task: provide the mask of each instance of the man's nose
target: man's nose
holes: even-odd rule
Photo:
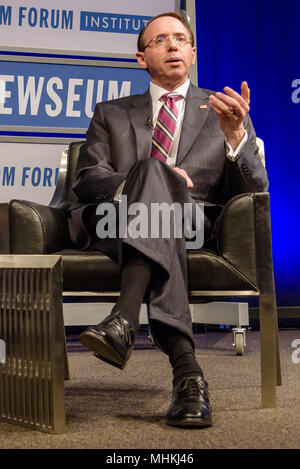
[[[169,36],[168,44],[168,48],[172,50],[177,49],[178,47],[176,39],[172,36]]]

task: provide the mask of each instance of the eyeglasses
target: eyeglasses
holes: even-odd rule
[[[171,37],[177,46],[182,47],[183,47],[187,44],[192,44],[190,40],[189,42],[184,34],[177,34],[179,35],[172,36],[164,35],[160,35],[155,38],[151,39],[147,45],[145,46],[144,50],[151,45],[152,48],[158,48],[165,47],[170,43]]]

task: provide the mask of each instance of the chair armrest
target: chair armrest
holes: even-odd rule
[[[256,229],[257,225],[256,220],[255,200],[258,196],[269,201],[269,193],[263,193],[255,194],[248,193],[236,196],[227,203],[223,209],[218,223],[217,232],[217,241],[218,251],[220,255],[246,277],[255,285],[258,285],[256,263],[257,259],[256,248],[257,250]],[[263,216],[267,218],[270,214],[266,211]]]
[[[66,208],[59,207],[59,208],[47,206],[32,202],[19,200],[12,200],[8,205],[9,231],[9,252],[12,254],[43,254],[52,253],[60,250],[66,245],[68,238],[68,229]]]

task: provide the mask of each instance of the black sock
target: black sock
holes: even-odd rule
[[[129,322],[134,328],[136,333],[139,331],[139,316],[141,305],[151,277],[152,269],[151,261],[134,249],[127,245],[124,250],[123,263],[121,274],[121,281],[120,296],[117,302],[121,316]]]
[[[191,376],[203,376],[203,372],[196,359],[193,345],[190,339],[180,331],[172,327],[157,321],[151,321],[151,326],[153,337],[168,355],[173,369],[173,386],[175,386],[184,378]]]

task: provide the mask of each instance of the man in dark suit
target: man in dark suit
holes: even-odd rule
[[[117,197],[126,195],[128,206],[138,203],[150,213],[154,203],[165,203],[169,205],[191,203],[197,215],[197,204],[204,204],[204,219],[201,227],[207,240],[212,236],[214,224],[222,206],[231,198],[239,193],[265,191],[268,186],[267,176],[258,153],[255,133],[249,117],[249,90],[246,81],[241,84],[241,95],[227,87],[219,94],[193,86],[189,80],[189,71],[195,60],[196,51],[192,31],[178,13],[167,13],[153,18],[139,35],[137,58],[140,67],[148,71],[151,79],[150,88],[143,94],[97,104],[87,135],[87,142],[82,146],[76,170],[74,189],[80,201],[70,210],[70,233],[75,243],[83,248],[99,249],[118,262],[121,269],[120,297],[110,315],[97,326],[90,327],[81,334],[81,342],[91,349],[97,357],[122,369],[130,357],[139,323],[139,313],[142,302],[146,298],[152,335],[162,350],[168,354],[173,370],[173,398],[167,413],[167,423],[171,425],[203,427],[212,425],[211,412],[206,381],[195,357],[191,318],[187,292],[186,247],[184,236],[154,237],[132,236],[102,239],[97,236],[99,219],[95,211],[99,203],[108,202],[114,207],[117,216],[120,207]],[[133,220],[128,211],[128,223]]]

